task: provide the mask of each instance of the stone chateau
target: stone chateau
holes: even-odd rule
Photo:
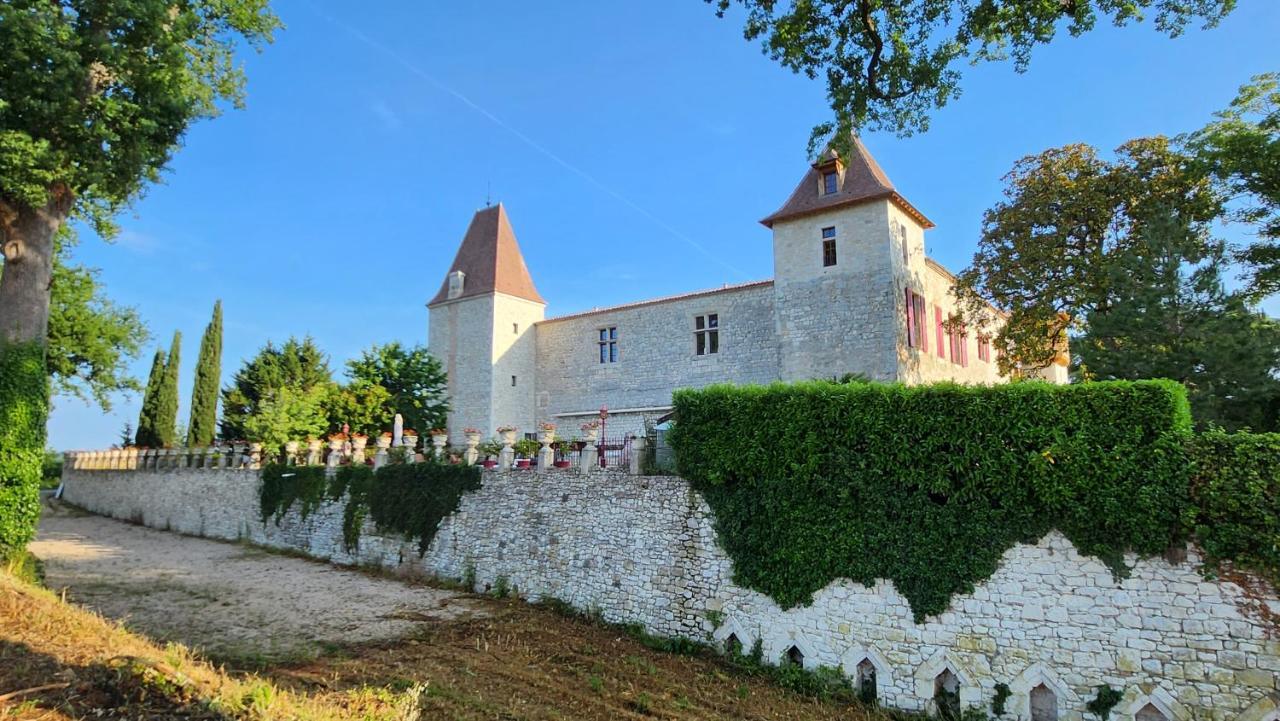
[[[759,383],[838,377],[851,372],[879,380],[915,383],[949,380],[971,383],[1001,382],[988,339],[944,324],[954,309],[953,274],[925,254],[923,236],[934,224],[899,192],[861,142],[855,139],[855,149],[847,164],[830,152],[810,167],[781,208],[760,221],[773,232],[774,278],[550,318],[525,264],[507,212],[501,204],[477,211],[437,294],[429,302],[429,348],[446,366],[452,408],[447,426],[455,444],[468,426],[490,436],[502,425],[533,432],[541,422],[555,422],[571,436],[579,424],[596,417],[602,405],[609,409],[608,435],[635,432],[670,410],[673,390],[718,382]],[[1065,362],[1040,373],[1054,382],[1066,382]]]

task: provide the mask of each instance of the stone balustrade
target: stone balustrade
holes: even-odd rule
[[[518,430],[503,433],[501,452],[490,456],[481,449],[480,433],[467,433],[465,447],[449,449],[447,432],[433,433],[419,451],[419,436],[404,434],[400,446],[395,446],[390,433],[375,438],[371,459],[365,454],[369,438],[334,436],[326,440],[288,441],[278,448],[270,448],[261,443],[240,441],[222,442],[206,447],[153,449],[132,447],[95,450],[68,451],[63,455],[66,468],[78,471],[156,471],[180,469],[203,470],[255,470],[270,462],[280,462],[290,465],[322,465],[335,468],[341,465],[370,462],[376,468],[392,463],[416,463],[420,452],[427,457],[443,461],[473,465],[492,460],[503,470],[514,469],[517,454],[515,448]],[[559,451],[562,463],[556,464],[557,444],[554,429],[543,427],[538,438],[539,450],[529,459],[532,470],[572,470],[583,474],[602,471],[598,431],[585,429],[585,439],[574,452],[577,461],[571,464],[566,453]],[[622,450],[613,445],[615,452],[609,459],[614,469],[639,475],[645,446],[644,437],[627,438]]]

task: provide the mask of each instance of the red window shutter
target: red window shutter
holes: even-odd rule
[[[927,310],[927,305],[924,297],[917,294],[914,298],[915,304],[917,333],[919,337],[921,351],[928,352],[927,332],[924,330],[928,315]]]
[[[937,353],[939,357],[945,358],[946,353],[945,350],[944,336],[943,319],[941,307],[934,305],[935,319],[935,337],[937,348]]]
[[[918,344],[915,337],[916,329],[915,317],[914,294],[908,287],[905,291],[906,318],[907,328],[907,343],[909,347],[916,347]]]
[[[958,332],[958,341],[960,344],[961,367],[967,367],[968,361],[967,348],[968,350],[967,337],[965,334],[965,330],[962,325]]]

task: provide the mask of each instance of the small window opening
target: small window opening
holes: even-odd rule
[[[793,645],[787,649],[784,655],[784,664],[800,667],[804,667],[804,654],[797,646]]]
[[[513,334],[518,334],[519,332],[519,327],[518,323],[513,323]]]
[[[511,386],[516,388],[517,384],[517,376],[512,374],[511,379]]]
[[[865,658],[856,666],[856,689],[860,700],[865,704],[874,705],[877,701],[877,688],[876,669],[870,660]]]
[[[718,334],[719,327],[718,322],[718,314],[708,314],[695,317],[695,346],[697,355],[718,354],[719,347]]]
[[[618,334],[616,326],[598,329],[599,339],[598,338],[599,360],[601,364],[617,362],[618,354],[617,344]]]
[[[837,264],[836,233],[834,226],[821,229],[822,243],[823,263],[824,267],[829,267]]]
[[[960,715],[959,678],[948,668],[944,670],[935,677],[934,686],[934,699],[938,718],[948,721],[958,721]]]
[[[742,643],[735,633],[731,633],[726,639],[724,643],[725,652],[731,656],[741,656],[744,652],[744,648]]]
[[[1031,721],[1057,721],[1058,717],[1057,698],[1054,692],[1042,683],[1031,690],[1029,696]]]
[[[1137,712],[1134,717],[1135,721],[1170,721],[1166,715],[1153,704],[1148,703]]]
[[[836,193],[838,189],[838,174],[835,170],[823,172],[823,195],[830,195]]]

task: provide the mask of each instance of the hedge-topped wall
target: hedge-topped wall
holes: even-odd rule
[[[708,500],[738,583],[768,594],[784,607],[809,603],[812,593],[843,577],[871,586],[879,578],[890,579],[910,603],[917,620],[945,611],[950,598],[994,574],[1001,556],[1018,542],[1033,542],[1057,528],[1084,553],[1097,556],[1123,576],[1123,553],[1160,554],[1183,537],[1181,514],[1188,509],[1189,472],[1185,449],[1191,426],[1185,391],[1173,381],[1140,381],[1061,386],[1031,382],[992,386],[801,383],[679,391],[674,400],[678,418],[672,438],[681,472]]]

